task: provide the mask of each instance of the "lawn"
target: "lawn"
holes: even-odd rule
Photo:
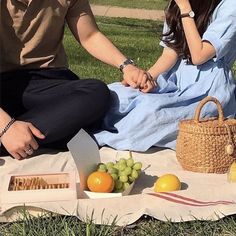
[[[109,236],[123,235],[127,236],[131,235],[144,236],[171,236],[175,235],[188,236],[227,236],[231,236],[236,235],[236,216],[229,216],[214,222],[208,221],[200,221],[176,223],[168,222],[162,222],[149,217],[143,217],[137,222],[132,225],[124,227],[116,227],[115,223],[111,226],[104,225],[100,226],[95,225],[88,219],[85,224],[75,217],[71,217],[47,215],[47,217],[42,217],[34,218],[25,212],[21,214],[24,219],[20,222],[9,224],[0,224],[0,235],[9,236],[59,236],[72,235],[81,236],[79,235],[93,236],[97,235],[104,236],[111,235]],[[157,22],[151,21],[109,18],[104,18],[98,17],[97,21],[100,28],[128,57],[133,58],[138,65],[143,68],[147,68],[153,64],[162,51],[159,44],[162,22]],[[117,70],[94,59],[78,46],[67,29],[64,41],[69,59],[69,63],[73,71],[82,77],[93,77],[99,78],[107,83],[118,81],[121,77],[121,73]]]
[[[128,8],[139,8],[150,9],[155,10],[153,9],[159,10],[163,10],[167,4],[168,2],[168,0],[127,0],[129,1],[123,0],[90,0],[91,5],[92,4],[103,5],[116,6]]]
[[[86,236],[158,236],[236,236],[236,216],[229,216],[217,221],[199,221],[175,223],[169,222],[164,222],[145,216],[132,225],[121,227],[115,226],[115,220],[111,226],[105,224],[103,225],[97,225],[93,224],[92,220],[88,219],[85,223],[80,221],[77,217],[55,216],[51,214],[44,215],[48,217],[33,217],[26,213],[22,213],[23,220],[20,222],[0,225],[0,235],[3,236]]]

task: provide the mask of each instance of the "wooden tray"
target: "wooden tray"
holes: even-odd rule
[[[23,203],[49,201],[63,201],[77,199],[76,185],[75,176],[75,172],[63,172],[59,173],[46,173],[40,174],[20,175],[16,174],[6,176],[3,188],[5,190],[2,194],[2,202],[7,203]]]

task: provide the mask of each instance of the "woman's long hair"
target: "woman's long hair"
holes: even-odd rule
[[[181,19],[179,7],[177,5],[174,0],[171,1],[165,10],[166,22],[170,30],[164,34],[163,40],[167,46],[175,50],[179,56],[191,61],[190,53],[184,33]],[[222,0],[190,0],[190,2],[192,9],[195,13],[195,17],[194,17],[197,28],[201,38],[208,25],[214,10],[221,1]]]

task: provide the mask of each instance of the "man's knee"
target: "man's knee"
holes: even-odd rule
[[[109,107],[110,101],[110,91],[105,83],[99,80],[94,80],[95,85],[96,89],[93,94],[93,98],[96,105],[97,110],[98,108],[97,113],[98,117],[102,118],[105,114]]]
[[[92,101],[96,106],[97,109],[104,110],[104,111],[107,110],[110,100],[110,91],[107,86],[103,81],[96,79],[86,79],[85,81],[84,79],[85,86],[88,93],[87,92],[87,97],[88,101]]]
[[[95,96],[96,96],[102,101],[106,103],[110,102],[109,101],[110,95],[110,91],[105,83],[99,80],[94,80],[94,81],[96,85],[95,85],[97,89],[96,90]]]

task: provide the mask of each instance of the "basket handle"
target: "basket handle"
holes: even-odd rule
[[[208,96],[206,97],[202,100],[201,100],[196,109],[194,117],[195,122],[199,123],[200,122],[199,118],[200,120],[200,113],[202,108],[207,102],[211,101],[215,103],[216,104],[219,116],[218,119],[219,123],[223,123],[224,117],[223,111],[222,107],[220,103],[215,97]]]

